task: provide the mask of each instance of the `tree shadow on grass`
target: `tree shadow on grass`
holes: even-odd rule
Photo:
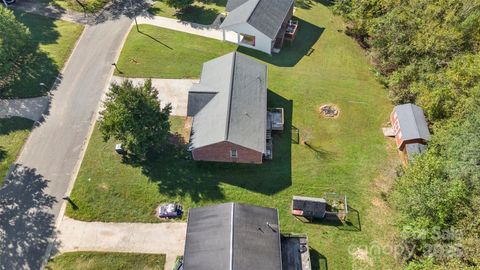
[[[196,0],[199,2],[206,4],[216,4],[214,5],[225,7],[227,3],[227,0]]]
[[[16,71],[7,77],[8,85],[0,89],[0,95],[4,98],[23,98],[41,96],[45,95],[50,91],[51,87],[57,79],[61,68],[55,62],[48,54],[40,49],[40,45],[55,44],[60,36],[52,19],[32,14],[16,11],[15,15],[18,20],[30,29],[31,34],[31,38],[25,53],[18,61],[15,67]]]
[[[21,130],[28,130],[32,128],[33,122],[34,121],[25,118],[19,117],[12,117],[8,118],[0,119],[0,135],[7,135],[13,132]]]
[[[286,41],[280,52],[281,53],[269,55],[259,51],[240,46],[238,47],[238,51],[276,66],[285,67],[293,67],[304,57],[308,57],[315,53],[314,49],[312,48],[321,36],[325,29],[317,26],[301,19],[294,18],[299,21],[299,29],[295,40],[290,44]]]
[[[55,238],[54,216],[50,211],[56,201],[54,197],[44,193],[49,181],[44,179],[42,175],[37,174],[36,170],[31,168],[16,164],[13,170],[7,178],[5,185],[0,190],[0,255],[1,269],[40,269],[48,246]]]
[[[141,166],[144,174],[153,182],[157,182],[159,192],[172,197],[179,196],[189,196],[193,202],[216,200],[224,200],[224,195],[220,186],[221,182],[261,194],[271,195],[283,190],[291,185],[291,129],[293,102],[269,90],[268,95],[268,105],[272,107],[283,107],[285,116],[285,130],[280,134],[273,134],[273,160],[269,160],[260,165],[248,164],[205,162],[191,160],[191,154],[186,149],[186,143],[180,144],[170,144],[163,149],[156,158],[152,158],[140,163],[127,159],[123,161],[134,166]],[[174,133],[171,137],[179,137]]]
[[[180,20],[204,25],[209,25],[213,23],[218,15],[219,15],[218,11],[212,8],[207,8],[203,6],[192,6],[174,15]]]

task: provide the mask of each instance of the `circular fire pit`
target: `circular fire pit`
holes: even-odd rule
[[[326,104],[319,107],[319,112],[322,117],[327,118],[335,118],[339,116],[340,112],[340,111],[336,105],[332,104]]]

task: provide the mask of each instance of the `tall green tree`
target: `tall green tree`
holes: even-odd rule
[[[18,67],[21,63],[23,55],[28,49],[30,38],[30,30],[16,19],[12,11],[0,5],[0,79],[0,89],[6,87],[14,78],[19,68]]]
[[[99,126],[105,141],[112,137],[121,142],[125,148],[135,155],[140,158],[145,158],[149,152],[161,149],[166,142],[170,127],[169,120],[169,116],[171,112],[171,106],[169,103],[162,109],[158,100],[158,92],[152,85],[151,80],[146,80],[143,85],[134,86],[131,80],[125,80],[120,84],[112,83],[105,102],[104,103],[105,109],[101,113],[101,118]]]

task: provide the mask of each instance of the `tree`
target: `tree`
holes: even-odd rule
[[[15,78],[18,67],[21,63],[22,55],[27,51],[30,38],[30,32],[28,28],[17,20],[12,11],[0,6],[0,84],[0,89],[5,87]]]
[[[176,8],[174,9],[182,11],[189,7],[193,4],[194,0],[166,0],[166,4],[171,7]]]
[[[101,113],[101,118],[99,127],[105,141],[112,137],[121,142],[126,149],[139,158],[143,159],[151,150],[159,150],[166,142],[170,127],[169,120],[169,116],[171,112],[171,105],[167,104],[162,110],[158,98],[158,92],[152,85],[151,80],[146,80],[143,85],[134,86],[131,80],[125,80],[120,84],[112,83],[105,102],[104,103],[105,109]]]

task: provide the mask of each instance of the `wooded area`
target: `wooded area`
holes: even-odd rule
[[[407,251],[399,258],[405,261],[408,269],[478,269],[480,262],[480,186],[480,8],[480,0],[411,0],[407,1],[391,0],[353,0],[349,1],[337,1],[333,9],[345,18],[347,25],[347,33],[357,40],[369,53],[381,79],[389,89],[391,99],[395,104],[413,102],[424,108],[433,132],[433,137],[427,152],[417,158],[410,166],[400,173],[389,199],[392,205],[400,211],[401,216],[398,222],[400,233],[398,241]]]

